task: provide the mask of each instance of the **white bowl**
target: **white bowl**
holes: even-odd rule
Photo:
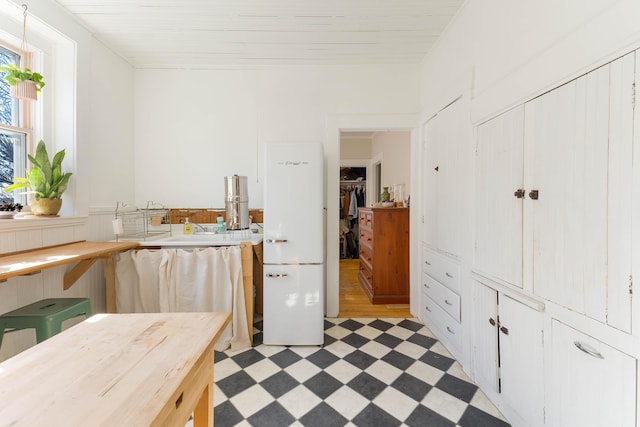
[[[392,207],[394,206],[394,202],[382,202],[382,207]]]

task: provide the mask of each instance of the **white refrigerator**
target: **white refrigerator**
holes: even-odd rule
[[[264,146],[264,175],[263,303],[263,343],[273,345],[322,345],[324,341],[324,196],[324,164],[323,147],[321,143],[269,143]]]

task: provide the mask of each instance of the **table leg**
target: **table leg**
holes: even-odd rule
[[[214,352],[212,348],[209,358],[211,365],[209,381],[196,405],[194,409],[194,427],[212,427],[214,424],[213,405],[214,406],[213,398],[214,382],[213,378],[214,366]]]
[[[116,313],[116,298],[115,275],[115,271],[113,259],[113,255],[109,255],[104,258],[104,273],[106,284],[106,309],[107,313]]]

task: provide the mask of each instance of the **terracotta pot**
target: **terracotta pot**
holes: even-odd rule
[[[33,214],[39,216],[57,216],[57,215],[61,208],[62,202],[61,198],[46,199],[48,198],[34,198],[30,200],[30,207]]]
[[[37,87],[34,81],[28,80],[23,81],[17,80],[15,86],[10,87],[10,95],[14,98],[22,99],[27,100],[37,100]]]

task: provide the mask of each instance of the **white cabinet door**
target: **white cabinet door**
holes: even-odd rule
[[[630,298],[628,293],[630,268],[630,208],[632,112],[633,56],[629,55],[591,72],[527,103],[525,107],[525,188],[529,191],[538,191],[536,200],[531,192],[525,204],[524,219],[525,240],[524,244],[525,286],[528,281],[538,295],[626,331],[630,330]],[[626,108],[622,108],[620,98],[626,98]],[[627,87],[625,97],[621,87]],[[614,315],[609,323],[608,313]]]
[[[437,151],[438,143],[437,126],[434,118],[423,126],[423,136],[424,140],[423,151],[423,171],[424,186],[423,195],[424,207],[423,211],[424,215],[423,222],[423,242],[433,248],[437,248],[437,240],[438,218],[437,214],[438,198],[437,176],[438,158],[438,153]]]
[[[462,236],[466,226],[464,219],[469,192],[467,185],[469,179],[467,175],[471,167],[471,161],[466,153],[471,152],[464,146],[470,141],[468,122],[467,101],[459,99],[446,107],[423,126],[424,150],[423,168],[424,172],[424,216],[423,240],[425,244],[441,252],[460,257]]]
[[[468,190],[464,181],[466,171],[464,146],[467,142],[466,128],[464,124],[468,122],[468,118],[464,114],[464,103],[461,99],[453,103],[440,112],[436,118],[438,122],[439,129],[437,182],[438,196],[437,210],[438,214],[438,249],[445,253],[459,256],[461,252],[461,231],[464,227],[461,223],[464,206],[464,198],[468,196]]]
[[[473,306],[474,312],[474,319],[472,323],[474,330],[474,343],[473,347],[476,378],[475,379],[476,383],[485,390],[490,390],[494,392],[499,392],[498,379],[499,379],[498,366],[498,343],[497,324],[498,320],[497,305],[497,291],[474,281],[474,302]]]
[[[474,268],[477,272],[522,288],[522,219],[523,199],[523,146],[524,106],[519,106],[479,126],[477,132],[475,195],[475,228],[476,236]]]
[[[553,383],[549,387],[551,394],[547,400],[548,426],[578,426],[583,427],[618,426],[622,427],[635,426],[637,360],[554,319],[551,328],[552,337],[551,362]]]
[[[500,330],[500,366],[501,392],[506,403],[530,426],[540,426],[544,425],[543,352],[543,327],[541,313],[507,296],[499,294]]]

